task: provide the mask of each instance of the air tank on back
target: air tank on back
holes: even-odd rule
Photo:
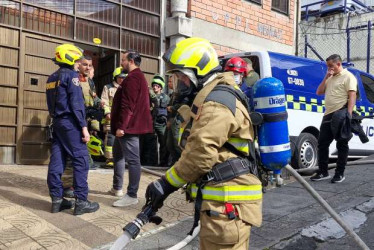
[[[262,164],[267,168],[271,170],[278,170],[286,166],[291,161],[291,152],[288,129],[287,118],[286,103],[284,87],[281,81],[272,77],[268,77],[258,80],[253,87],[253,103],[255,111],[261,113],[264,119],[263,123],[258,127],[258,140],[261,159]]]

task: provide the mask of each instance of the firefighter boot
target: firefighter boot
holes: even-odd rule
[[[91,202],[87,200],[76,199],[75,207],[74,211],[74,215],[81,215],[85,213],[92,213],[98,210],[100,206],[99,205],[97,202]]]
[[[52,197],[52,204],[51,213],[57,213],[63,210],[67,209],[71,209],[74,205],[74,201],[70,201],[63,198],[57,197]]]

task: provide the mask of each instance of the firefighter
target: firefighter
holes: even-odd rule
[[[94,69],[92,65],[92,58],[86,54],[79,62],[79,77],[80,85],[82,88],[84,98],[84,102],[86,111],[86,117],[88,124],[88,128],[92,139],[96,141],[99,140],[98,135],[100,131],[100,125],[99,121],[101,121],[103,117],[103,111],[101,107],[101,101],[97,94],[95,84],[93,81],[94,73]],[[101,156],[102,150],[98,151],[91,147],[92,142],[89,146],[90,165],[90,169],[95,169],[98,167],[94,162],[92,156]],[[94,152],[92,155],[90,151]]]
[[[195,217],[194,226],[198,226],[198,219],[201,223],[200,240],[200,249],[248,249],[251,226],[260,226],[262,221],[262,185],[256,174],[257,168],[250,159],[249,145],[253,140],[253,129],[248,111],[248,101],[235,82],[233,72],[219,73],[220,67],[216,52],[207,40],[199,38],[189,38],[179,42],[165,53],[163,57],[166,62],[171,64],[178,79],[184,83],[187,88],[193,88],[200,90],[194,100],[189,113],[191,119],[187,119],[192,125],[191,129],[183,132],[181,142],[186,142],[180,159],[167,171],[165,175],[148,186],[146,192],[146,205],[151,205],[155,212],[162,206],[167,196],[186,184],[190,197],[195,199]]]
[[[128,75],[123,72],[122,67],[117,67],[113,73],[113,81],[110,83],[104,86],[101,96],[101,99],[104,104],[104,109],[103,130],[104,134],[105,132],[104,147],[104,153],[106,160],[106,167],[111,168],[114,166],[113,159],[112,149],[114,142],[115,136],[110,133],[110,124],[111,116],[110,118],[111,108],[114,96],[118,88],[124,79]]]
[[[152,80],[151,85],[154,93],[155,93],[157,101],[157,107],[155,107],[155,111],[153,116],[153,122],[154,130],[157,136],[160,151],[159,156],[160,161],[159,166],[167,166],[168,162],[168,156],[166,146],[166,138],[165,134],[167,121],[167,107],[170,101],[170,97],[166,94],[162,92],[165,87],[165,81],[163,77],[159,75],[155,75]]]
[[[89,158],[86,144],[89,140],[90,136],[88,132],[87,125],[85,118],[85,110],[82,89],[79,83],[78,73],[72,69],[76,61],[82,57],[82,51],[73,45],[69,44],[64,44],[57,47],[55,51],[55,62],[60,68],[49,77],[46,86],[47,103],[50,116],[53,118],[53,137],[47,181],[50,195],[52,199],[52,207],[51,212],[54,213],[73,207],[73,203],[63,198],[63,188],[61,178],[63,172],[66,165],[66,158],[70,157],[74,171],[74,194],[76,198],[74,215],[80,215],[85,213],[96,212],[99,208],[99,204],[95,202],[91,202],[87,200],[88,189],[87,178],[89,167]]]

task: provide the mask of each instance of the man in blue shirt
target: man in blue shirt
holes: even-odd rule
[[[78,74],[73,68],[76,61],[82,57],[82,51],[74,45],[68,44],[64,44],[56,47],[54,61],[60,68],[49,77],[46,86],[47,103],[50,117],[54,118],[52,126],[53,130],[52,135],[53,135],[47,181],[50,195],[52,199],[52,207],[51,212],[56,213],[73,207],[73,202],[63,198],[63,188],[61,176],[64,171],[67,155],[71,158],[74,169],[74,194],[76,198],[74,215],[80,215],[85,213],[96,212],[99,208],[99,203],[87,201],[88,189],[87,178],[89,167],[89,158],[86,144],[90,139],[85,118],[85,111],[84,100],[81,87],[79,83]]]

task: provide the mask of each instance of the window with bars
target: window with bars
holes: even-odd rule
[[[31,3],[29,4],[37,5],[43,8],[45,8],[49,10],[54,10],[68,14],[73,14],[74,8],[74,0],[24,0],[25,3]]]
[[[101,44],[107,46],[115,48],[119,48],[119,29],[108,25],[105,25],[81,19],[76,19],[76,39],[86,42],[93,43],[93,38],[97,38],[101,39]]]
[[[159,54],[160,39],[129,31],[123,30],[122,33],[122,48],[125,49],[133,49],[143,54],[154,56],[158,56]]]
[[[77,2],[77,15],[108,23],[119,25],[120,17],[120,8],[118,4],[116,4],[100,0],[76,0]]]
[[[122,0],[122,3],[144,10],[160,14],[160,0]]]
[[[74,19],[73,17],[51,11],[38,8],[32,6],[24,5],[23,8],[22,15],[23,25],[22,23],[23,28],[44,33],[64,37],[73,38]]]
[[[245,0],[248,2],[256,3],[257,4],[262,5],[262,0]]]
[[[160,23],[159,25],[160,18],[157,16],[151,15],[151,14],[139,11],[129,8],[124,7],[123,9],[122,18],[122,26],[123,26],[127,28],[144,32],[149,34],[156,35],[158,36],[160,32]]]
[[[288,15],[289,13],[289,0],[272,0],[272,10],[279,12],[283,14]]]
[[[12,1],[0,1],[0,23],[1,23],[14,26],[20,26],[20,4]]]

